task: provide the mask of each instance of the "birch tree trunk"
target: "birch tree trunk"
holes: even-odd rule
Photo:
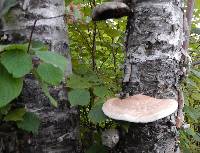
[[[24,88],[22,94],[15,102],[18,105],[25,105],[28,111],[35,112],[39,117],[41,121],[41,125],[38,135],[25,134],[16,129],[15,127],[7,125],[5,130],[1,132],[6,134],[0,136],[0,153],[36,153],[34,152],[43,153],[76,153],[80,151],[79,146],[79,129],[78,125],[79,121],[79,117],[77,109],[70,107],[67,101],[66,90],[63,84],[56,88],[51,88],[51,94],[56,98],[59,103],[59,107],[55,108],[51,106],[47,97],[43,94],[37,81],[29,74],[24,81]],[[0,26],[0,44],[20,43],[27,42],[29,39],[35,20],[38,19],[35,26],[33,36],[33,40],[39,40],[49,45],[49,49],[52,51],[58,52],[66,57],[68,63],[66,73],[67,74],[71,74],[71,64],[68,46],[67,32],[63,15],[65,14],[64,0],[17,0],[17,4],[13,7],[5,17],[1,19]]]
[[[125,66],[125,76],[123,82],[123,92],[132,95],[141,93],[147,95],[159,98],[170,98],[178,100],[178,88],[180,85],[180,81],[184,73],[183,61],[185,57],[182,47],[183,41],[183,0],[131,0],[129,5],[133,12],[128,18],[127,31],[126,53]],[[179,152],[178,144],[178,135],[175,118],[176,118],[176,113],[172,115],[152,123],[142,124],[131,124],[128,133],[123,136],[115,152],[117,153],[121,152],[126,153],[170,153]]]

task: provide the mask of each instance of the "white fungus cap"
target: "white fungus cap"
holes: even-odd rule
[[[170,115],[176,111],[178,107],[178,103],[176,100],[172,99],[158,99],[148,96],[140,94],[132,96],[131,96],[125,99],[114,98],[110,99],[104,103],[102,109],[105,115],[111,118],[116,120],[120,120],[137,123],[144,123],[153,122],[157,120],[161,119]]]

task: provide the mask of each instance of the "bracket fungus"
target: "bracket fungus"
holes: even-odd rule
[[[130,13],[130,9],[126,4],[122,2],[118,2],[114,1],[115,2],[106,2],[100,5],[97,5],[93,10],[92,15],[92,19],[93,21],[97,21],[109,19],[114,18],[119,18],[124,16],[128,16]]]
[[[116,120],[120,120],[137,123],[146,123],[153,122],[157,120],[161,119],[170,115],[176,111],[178,107],[178,103],[176,100],[172,99],[159,99],[144,95],[140,94],[132,96],[124,99],[116,98],[114,98],[110,99],[104,103],[102,109],[105,115],[111,118]]]

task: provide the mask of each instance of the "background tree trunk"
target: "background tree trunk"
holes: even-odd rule
[[[28,152],[33,153],[37,152],[40,153],[76,153],[80,151],[79,146],[79,115],[76,108],[70,108],[70,107],[67,101],[66,90],[62,84],[56,88],[51,88],[51,93],[59,102],[59,107],[55,108],[51,106],[48,99],[43,94],[37,81],[29,74],[24,81],[24,88],[22,94],[15,102],[19,105],[25,105],[28,111],[35,112],[39,117],[41,121],[41,125],[38,135],[24,134],[12,126],[3,130],[6,130],[2,132],[6,134],[0,136],[0,153],[26,153]],[[34,29],[33,40],[39,40],[49,45],[49,49],[60,53],[66,57],[68,63],[66,73],[67,74],[71,74],[71,65],[70,56],[68,50],[67,30],[66,30],[64,18],[65,9],[64,4],[64,0],[17,0],[17,5],[13,7],[5,17],[1,19],[0,25],[0,30],[1,44],[19,43],[28,42],[35,20],[38,19]],[[49,19],[44,18],[56,17]]]
[[[169,98],[178,99],[178,88],[180,84],[181,77],[184,75],[183,68],[183,60],[185,56],[182,49],[183,39],[183,0],[132,0],[129,5],[133,11],[133,14],[129,16],[127,27],[126,57],[125,62],[125,76],[123,82],[123,92],[132,95],[141,93],[147,95],[159,98]],[[170,153],[179,152],[177,141],[178,133],[176,127],[175,114],[172,115],[158,121],[146,124],[131,124],[128,133],[121,138],[120,142],[114,152],[133,153]]]

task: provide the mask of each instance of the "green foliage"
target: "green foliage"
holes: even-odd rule
[[[90,100],[90,95],[89,91],[88,91],[84,89],[75,89],[71,91],[70,91],[68,95],[68,96],[70,103],[72,106],[79,105],[83,106],[89,104]]]
[[[67,80],[67,86],[71,93],[71,91],[79,89],[86,90],[90,92],[90,100],[87,105],[81,106],[80,111],[80,117],[81,137],[83,144],[83,151],[90,153],[94,153],[99,152],[104,153],[105,150],[99,149],[103,147],[101,144],[101,131],[106,128],[112,127],[114,123],[106,118],[102,111],[102,106],[108,97],[113,96],[121,90],[121,84],[119,80],[122,76],[122,72],[119,67],[123,64],[124,50],[124,33],[126,26],[126,19],[122,19],[110,21],[108,20],[105,22],[97,22],[95,23],[91,21],[91,17],[92,9],[94,5],[90,2],[87,1],[75,2],[74,1],[68,5],[66,9],[68,13],[73,18],[68,19],[68,23],[70,43],[70,50],[72,55],[73,71],[73,75],[69,76]],[[95,145],[94,142],[99,142]],[[80,3],[81,3],[81,7],[79,8]],[[99,3],[101,1],[95,1]]]
[[[182,149],[184,153],[191,152],[200,152],[199,139],[199,131],[198,131],[200,123],[200,68],[198,64],[196,65],[192,65],[191,68],[190,72],[191,72],[188,77],[183,84],[184,93],[185,101],[185,108],[184,106],[185,117],[186,121],[190,124],[190,128],[185,130],[181,130],[180,132],[181,148]],[[196,9],[194,12],[194,18],[191,31],[190,40],[189,52],[192,59],[192,63],[198,62],[200,60],[199,57],[200,43],[199,45],[200,35],[199,29],[200,17],[200,1],[198,0],[197,0],[195,4]]]
[[[103,145],[97,144],[95,144],[91,146],[86,152],[87,153],[108,153]]]
[[[40,82],[42,88],[45,95],[49,98],[50,102],[53,106],[57,107],[58,105],[57,101],[51,96],[48,89],[48,85],[46,83]]]
[[[94,87],[94,91],[93,91],[96,96],[103,98],[109,95],[109,90],[104,86],[96,86],[98,87]]]
[[[22,50],[10,50],[3,53],[2,53],[0,61],[2,61],[1,62],[10,74],[12,74],[14,78],[20,78],[27,74],[31,71],[32,67],[32,61],[31,56],[27,54],[27,53]]]
[[[57,85],[63,80],[64,76],[64,74],[61,69],[57,68],[53,65],[45,63],[43,63],[39,65],[37,69],[37,72],[40,78],[45,82],[51,85]]]
[[[38,57],[44,62],[50,64],[51,64],[56,67],[57,67],[63,71],[64,72],[65,72],[67,64],[66,61],[65,57],[62,56],[56,53],[52,52],[36,51],[35,53],[37,56]]]
[[[20,44],[0,45],[0,88],[1,86],[0,95],[0,118],[7,122],[17,122],[18,127],[29,132],[37,133],[39,125],[39,121],[37,117],[32,113],[26,112],[25,108],[11,108],[10,105],[11,102],[20,95],[23,85],[23,79],[25,75],[31,72],[37,78],[40,83],[44,93],[49,99],[52,105],[56,107],[57,103],[55,99],[51,96],[48,89],[48,85],[57,85],[63,81],[66,68],[66,62],[65,57],[51,52],[47,52],[44,44],[40,42],[33,42],[31,45],[30,51],[27,53],[28,44]],[[35,63],[35,56],[40,59],[40,60]]]
[[[100,123],[106,121],[106,117],[102,111],[103,102],[103,100],[99,100],[102,101],[102,102],[99,102],[93,106],[89,112],[88,116],[90,120],[94,123]]]
[[[195,7],[196,9],[200,9],[200,1],[199,0],[195,0]]]
[[[22,121],[17,122],[18,129],[19,128],[20,128],[29,132],[32,132],[33,134],[37,134],[38,132],[39,127],[40,123],[39,118],[33,113],[27,112],[24,116]]]
[[[91,87],[91,83],[87,79],[77,75],[73,74],[74,75],[70,75],[68,79],[67,86],[68,87],[72,88],[73,89],[83,89],[87,88],[87,89]]]
[[[24,108],[19,108],[14,110],[13,110],[7,114],[4,118],[5,121],[22,121],[23,119],[24,114],[26,113],[26,109]]]
[[[11,101],[17,97],[18,97],[21,92],[23,84],[23,79],[21,78],[13,78],[11,74],[8,73],[4,67],[0,64],[0,88],[1,86],[0,95],[0,108],[5,106],[11,102]]]

